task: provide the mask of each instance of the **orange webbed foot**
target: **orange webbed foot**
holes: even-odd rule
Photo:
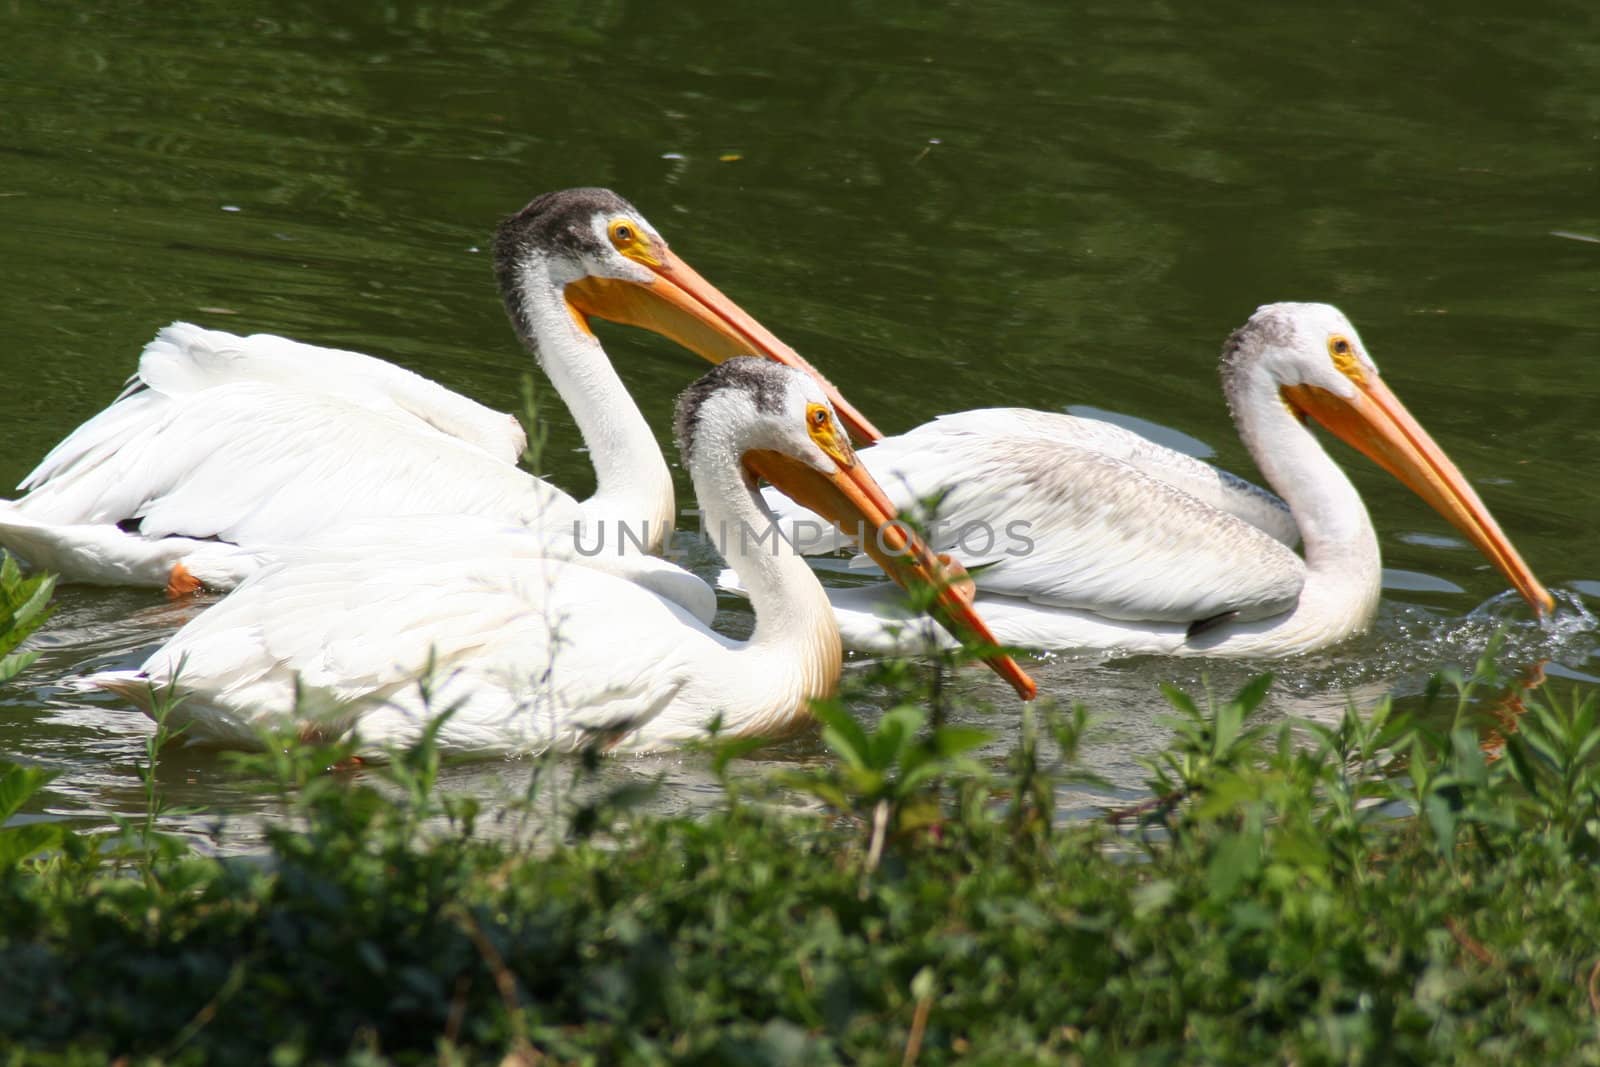
[[[166,595],[171,599],[178,599],[197,592],[201,590],[203,586],[200,580],[189,571],[182,562],[178,562],[171,569],[168,582],[165,588]]]

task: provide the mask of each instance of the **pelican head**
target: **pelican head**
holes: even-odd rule
[[[817,381],[850,431],[865,442],[882,436],[816,369],[687,265],[636,208],[609,189],[579,188],[543,194],[498,226],[494,244],[495,267],[508,313],[529,347],[536,347],[529,325],[531,305],[542,298],[558,297],[580,329],[588,333],[591,317],[642,327],[672,339],[714,363],[739,355],[759,356],[806,373]]]
[[[1336,307],[1316,303],[1279,303],[1262,306],[1228,340],[1222,360],[1224,386],[1233,402],[1235,378],[1266,374],[1288,411],[1303,423],[1310,417],[1388,471],[1452,523],[1482,552],[1541,616],[1554,610],[1554,600],[1533,574],[1459,470],[1381,380],[1379,372],[1352,324]]]
[[[679,399],[674,425],[679,447],[698,486],[704,465],[739,461],[751,486],[763,477],[787,495],[850,533],[859,533],[862,547],[904,588],[931,590],[933,609],[941,624],[966,643],[991,648],[999,644],[974,608],[960,566],[938,558],[898,517],[895,507],[856,456],[824,388],[804,373],[755,359],[729,359],[688,388]],[[994,654],[984,660],[1026,700],[1036,693],[1036,685],[1009,656]]]

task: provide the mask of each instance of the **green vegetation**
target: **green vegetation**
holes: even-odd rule
[[[439,757],[429,739],[382,767],[332,772],[352,751],[274,743],[239,769],[280,793],[285,807],[260,856],[217,859],[156,830],[153,816],[99,836],[11,818],[50,775],[32,767],[0,766],[0,1063],[204,1062],[811,1063],[1600,1063],[1600,711],[1593,700],[1528,704],[1511,730],[1481,694],[1492,670],[1487,657],[1472,679],[1444,679],[1429,698],[1456,690],[1456,703],[1413,718],[1386,707],[1327,726],[1252,721],[1270,680],[1262,677],[1231,700],[1197,702],[1170,691],[1176,739],[1150,762],[1149,799],[1097,819],[1064,820],[1057,812],[1089,715],[1041,709],[1003,767],[972,759],[977,732],[946,723],[947,689],[903,664],[885,664],[875,683],[906,696],[868,728],[837,704],[818,709],[835,763],[768,782],[728,773],[748,745],[713,745],[701,755],[724,779],[727,797],[714,814],[690,820],[637,814],[637,787],[554,791],[555,777],[591,771],[596,759],[529,762],[528,810],[544,822],[533,838],[484,838],[476,804],[438,790]],[[153,814],[162,803],[152,774],[146,799]]]
[[[926,724],[919,708],[894,707],[869,731],[835,708],[822,710],[839,765],[786,780],[826,802],[818,815],[777,809],[760,788],[732,783],[723,809],[702,819],[636,817],[620,795],[567,804],[564,840],[538,847],[476,835],[474,805],[436,793],[437,754],[426,744],[358,777],[321,771],[347,753],[278,748],[247,768],[276,782],[290,810],[262,857],[216,860],[126,831],[114,841],[62,833],[41,853],[32,823],[0,830],[0,1035],[15,1062],[93,1063],[124,1053],[166,1062],[475,1061],[511,1054],[516,1062],[904,1063],[977,1062],[1600,1062],[1595,1020],[1600,1010],[1600,776],[1596,704],[1534,706],[1488,759],[1463,699],[1455,728],[1437,733],[1386,709],[1330,727],[1249,724],[1265,682],[1208,710],[1175,693],[1177,741],[1152,764],[1152,801],[1101,821],[1057,822],[1054,797],[1086,718],[1046,713],[1002,772],[969,761],[970,731]],[[47,775],[11,767],[0,785],[7,816]]]
[[[37,653],[13,653],[14,649],[44,623],[54,611],[49,602],[55,583],[55,576],[39,575],[24,579],[17,563],[8,553],[0,550],[0,684],[10,680],[28,666],[36,657]]]

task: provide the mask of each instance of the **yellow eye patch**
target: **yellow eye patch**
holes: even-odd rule
[[[812,439],[826,454],[843,468],[848,469],[855,465],[855,457],[847,436],[842,433],[826,406],[818,403],[809,403],[806,412],[807,429]]]
[[[614,247],[624,256],[652,267],[659,267],[662,263],[653,249],[649,237],[643,233],[637,224],[625,218],[620,218],[612,221],[607,228],[608,235]]]
[[[1328,349],[1330,357],[1336,369],[1355,383],[1360,384],[1364,381],[1365,373],[1359,361],[1354,343],[1342,334],[1334,334],[1328,338]]]

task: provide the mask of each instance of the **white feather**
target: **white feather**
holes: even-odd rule
[[[1278,499],[1251,484],[1117,426],[1091,419],[1020,409],[983,409],[948,415],[859,451],[860,457],[900,510],[917,515],[931,501],[929,544],[975,570],[979,588],[1053,607],[1073,608],[1120,620],[1188,623],[1232,611],[1246,619],[1268,617],[1292,606],[1304,582],[1304,564],[1288,547],[1298,536],[1292,518]],[[776,493],[766,498],[787,528],[816,517]]]
[[[451,712],[436,736],[447,750],[483,754],[574,748],[596,737],[623,749],[660,748],[702,736],[719,719],[733,736],[782,731],[805,719],[809,700],[832,690],[841,663],[837,631],[815,576],[797,555],[731,543],[730,563],[748,568],[758,613],[756,632],[744,643],[724,637],[648,585],[676,589],[685,575],[663,561],[601,557],[578,561],[572,541],[471,516],[433,516],[395,534],[374,523],[352,524],[293,547],[184,627],[136,672],[109,672],[86,679],[149,709],[164,692],[182,696],[173,713],[189,742],[231,746],[259,744],[258,729],[286,716],[303,732],[339,736],[354,728],[367,744],[408,743],[440,712]],[[832,463],[808,435],[810,413],[824,394],[801,373],[750,360],[725,363],[713,389],[699,394],[691,472],[712,523],[752,524],[762,517],[739,460],[750,447],[781,448],[813,465]],[[787,391],[775,409],[769,390],[776,382]]]

